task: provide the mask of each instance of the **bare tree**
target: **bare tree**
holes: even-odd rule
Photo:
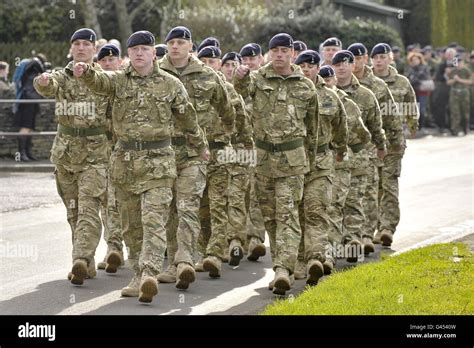
[[[119,29],[119,33],[121,42],[126,43],[127,39],[133,33],[132,25],[134,18],[142,11],[147,9],[151,9],[154,5],[151,0],[144,0],[137,6],[132,10],[127,9],[127,0],[115,0],[115,7],[118,25]]]
[[[102,38],[102,32],[100,24],[98,18],[97,13],[97,9],[96,4],[94,0],[80,0],[79,3],[81,10],[83,14],[86,27],[93,29],[96,33],[98,38]]]

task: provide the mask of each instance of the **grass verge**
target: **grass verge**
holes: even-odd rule
[[[309,288],[295,298],[280,299],[268,306],[262,314],[267,315],[428,315],[459,315],[474,314],[474,256],[463,243],[447,243],[434,245],[414,250],[392,257],[384,257],[381,262],[362,265],[347,271],[336,272],[315,287]]]

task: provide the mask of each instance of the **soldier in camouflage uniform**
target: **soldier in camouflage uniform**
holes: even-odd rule
[[[67,210],[67,217],[72,233],[73,255],[73,267],[67,278],[74,284],[81,285],[85,278],[96,276],[94,257],[100,238],[101,232],[101,222],[99,214],[101,205],[106,205],[107,167],[110,151],[106,134],[109,97],[92,92],[73,77],[73,67],[75,62],[83,62],[91,64],[95,51],[95,44],[96,34],[90,29],[84,28],[76,31],[71,38],[71,49],[73,60],[65,68],[50,74],[46,72],[34,79],[34,87],[43,97],[56,97],[55,115],[59,124],[58,129],[51,151],[51,162],[55,164],[55,175],[58,192]],[[94,68],[101,69],[99,65],[93,64]]]
[[[341,243],[343,236],[344,207],[349,193],[351,181],[351,173],[357,175],[364,172],[365,168],[363,166],[366,161],[366,155],[363,148],[371,141],[371,136],[364,123],[361,117],[361,111],[357,104],[342,90],[336,88],[337,80],[334,69],[327,65],[320,68],[319,75],[324,78],[327,86],[337,92],[338,97],[341,99],[347,114],[348,138],[348,152],[346,158],[341,162],[335,162],[333,175],[332,196],[332,203],[328,208],[328,214],[330,218],[331,226],[328,232],[328,244],[326,247],[326,260],[323,265],[325,274],[330,274],[334,268],[336,255],[338,254],[337,247]]]
[[[304,176],[309,170],[309,163],[305,148],[305,144],[308,128],[317,122],[318,112],[318,100],[313,83],[303,75],[299,67],[290,63],[293,52],[293,40],[290,35],[283,33],[274,36],[269,43],[271,62],[251,74],[248,66],[242,65],[237,68],[234,83],[236,90],[245,98],[250,96],[253,102],[252,121],[257,151],[256,181],[257,194],[264,219],[266,229],[269,234],[274,273],[273,290],[274,294],[283,294],[291,288],[290,276],[294,272],[301,235],[298,208],[303,196]]]
[[[228,224],[226,229],[227,237],[227,243],[229,247],[228,257],[230,266],[238,266],[243,256],[243,245],[245,245],[247,237],[246,233],[247,213],[245,196],[249,183],[248,168],[251,161],[254,157],[252,135],[250,123],[243,99],[235,90],[232,84],[228,81],[226,76],[220,71],[222,64],[220,57],[221,53],[219,47],[204,47],[198,54],[198,58],[204,63],[215,70],[225,82],[225,85],[236,114],[235,123],[235,131],[232,135],[232,148],[228,147],[217,154],[222,159],[219,161],[228,164],[229,180],[227,199]]]
[[[75,74],[90,88],[96,92],[113,97],[113,128],[118,140],[111,158],[111,176],[116,188],[121,213],[127,223],[123,227],[123,237],[129,250],[129,258],[135,273],[129,285],[122,290],[122,296],[138,296],[140,302],[149,303],[158,292],[157,276],[161,272],[166,244],[166,225],[173,196],[172,188],[176,175],[175,152],[171,145],[171,136],[180,132],[185,139],[185,146],[197,155],[201,153],[205,160],[208,157],[204,135],[198,126],[196,114],[183,85],[179,80],[160,69],[155,59],[154,36],[148,31],[140,31],[131,35],[127,42],[128,52],[131,62],[125,69],[112,74],[103,73],[86,64],[76,64]],[[186,280],[192,277],[193,273],[184,269],[183,273]]]
[[[347,48],[355,57],[354,74],[358,79],[361,85],[371,90],[376,97],[381,109],[382,121],[382,126],[385,132],[389,150],[402,147],[404,141],[402,123],[398,113],[395,101],[386,83],[382,80],[374,75],[371,69],[367,66],[368,62],[368,50],[362,43],[354,43]],[[384,162],[378,158],[376,153],[376,149],[373,144],[369,150],[370,164],[367,187],[363,202],[364,206],[365,220],[362,230],[362,240],[364,247],[364,253],[367,255],[375,250],[372,240],[378,226],[378,201],[379,173]]]
[[[207,136],[211,153],[211,159],[207,167],[207,186],[206,182],[206,162],[192,160],[188,151],[180,142],[180,134],[174,134],[177,154],[178,176],[175,187],[176,191],[176,204],[179,221],[176,234],[170,228],[167,235],[170,239],[177,238],[177,251],[173,260],[173,250],[168,247],[168,257],[177,266],[177,286],[185,289],[186,282],[179,283],[180,267],[194,266],[197,260],[194,256],[198,236],[201,229],[199,215],[204,217],[210,214],[210,225],[201,227],[210,231],[210,238],[206,250],[200,252],[208,256],[203,262],[203,267],[210,272],[210,277],[220,277],[221,264],[227,245],[226,235],[227,217],[226,195],[228,183],[228,175],[226,163],[218,163],[218,155],[219,151],[230,145],[230,138],[234,126],[235,112],[231,104],[224,82],[213,70],[202,63],[195,56],[188,54],[192,47],[191,32],[186,27],[176,27],[169,32],[165,40],[168,46],[168,53],[160,62],[160,68],[179,78],[184,85],[197,112],[199,125]],[[166,271],[172,275],[172,270]],[[165,280],[160,275],[160,281]],[[208,208],[205,202],[209,202]],[[200,203],[202,207],[199,213]]]
[[[386,149],[386,140],[384,131],[382,127],[382,120],[379,105],[375,96],[370,90],[360,84],[358,80],[352,73],[355,67],[354,63],[355,57],[350,51],[344,50],[335,54],[332,61],[337,78],[337,86],[345,92],[360,108],[362,120],[371,134],[372,138],[372,143],[376,146],[378,158],[383,159]],[[346,199],[344,210],[343,233],[343,244],[348,244],[351,255],[347,255],[347,262],[357,262],[359,256],[358,251],[361,247],[362,231],[365,221],[365,217],[363,204],[363,200],[367,186],[367,179],[370,173],[369,170],[370,166],[368,148],[360,149],[354,149],[357,154],[357,161],[360,163],[359,168],[352,170],[351,175],[350,189]]]
[[[472,83],[471,71],[465,65],[465,63],[460,56],[456,56],[453,65],[447,69],[447,83],[450,87],[449,105],[451,126],[451,131],[453,135],[462,136],[469,132],[470,124],[470,91],[469,89],[473,82]]]
[[[110,177],[110,171],[108,171],[107,180],[107,206],[102,208],[102,216],[104,228],[104,239],[107,244],[107,252],[103,261],[98,263],[97,268],[104,269],[108,273],[116,273],[118,266],[124,265],[122,229],[121,226],[121,218],[118,209],[118,205],[115,196],[115,188]],[[121,68],[120,49],[116,46],[112,44],[106,44],[99,50],[98,57],[98,63],[104,71],[116,71]],[[112,123],[109,122],[107,129],[107,137],[112,150],[117,139],[113,134]],[[109,105],[108,113],[112,114],[111,105]],[[111,122],[111,114],[109,119]]]
[[[255,165],[249,166],[249,180],[250,184],[247,191],[246,197],[248,208],[247,240],[248,246],[248,251],[247,258],[251,261],[256,261],[261,257],[265,256],[266,252],[266,248],[264,244],[265,238],[265,227],[261,209],[257,198],[256,191]],[[250,43],[243,46],[240,51],[240,54],[242,58],[242,64],[249,67],[250,71],[256,71],[263,65],[264,59],[261,46],[255,43]],[[246,109],[248,114],[251,115],[252,111],[252,102],[251,98],[245,98]]]
[[[399,222],[400,218],[398,179],[401,172],[401,163],[406,146],[405,138],[402,145],[396,144],[388,149],[388,153],[383,162],[383,166],[379,172],[379,222],[378,231],[374,239],[374,243],[380,243],[381,240],[383,246],[390,246],[392,242],[394,233]],[[413,138],[418,128],[418,122],[419,114],[414,90],[406,77],[398,74],[396,69],[390,65],[393,58],[390,46],[384,43],[375,45],[371,52],[371,56],[373,63],[373,71],[376,76],[386,82],[395,100],[399,114],[403,123],[406,123]]]
[[[341,162],[347,151],[347,141],[348,133],[346,120],[347,116],[343,105],[335,91],[325,86],[323,78],[318,75],[320,58],[317,52],[310,50],[305,50],[297,57],[295,64],[300,66],[305,76],[311,80],[315,85],[319,103],[319,123],[314,127],[319,131],[313,134],[312,128],[308,135],[307,150],[310,161],[310,172],[305,175],[305,180],[303,201],[300,207],[300,219],[302,226],[302,236],[298,256],[298,261],[295,268],[295,279],[302,279],[309,273],[307,283],[314,286],[324,274],[323,266],[328,232],[331,228],[327,211],[332,202],[333,154],[329,147],[330,143],[336,154],[336,162]]]

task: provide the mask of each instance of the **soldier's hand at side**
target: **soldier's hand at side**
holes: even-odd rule
[[[73,72],[75,77],[80,77],[87,71],[88,67],[87,63],[79,62],[74,65],[74,67]]]
[[[417,131],[416,130],[412,130],[410,133],[411,139],[417,138],[416,137]]]
[[[45,72],[40,75],[38,79],[38,83],[39,85],[44,87],[48,86],[49,82],[49,76],[50,74]]]
[[[201,158],[205,161],[209,161],[210,159],[210,153],[208,149],[206,148],[201,154]]]
[[[344,154],[338,153],[336,155],[336,161],[338,162],[342,162],[344,158]]]
[[[381,160],[383,160],[386,154],[386,150],[384,149],[378,149],[377,152],[377,157]]]
[[[235,74],[239,80],[243,78],[250,72],[250,68],[247,66],[243,64],[236,68]]]

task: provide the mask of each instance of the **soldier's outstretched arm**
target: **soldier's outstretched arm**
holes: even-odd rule
[[[208,144],[204,132],[198,124],[197,115],[195,109],[190,101],[185,87],[179,82],[176,88],[176,92],[172,101],[171,107],[175,121],[175,125],[186,135],[188,147],[195,150],[197,155],[201,154],[208,148]]]
[[[92,65],[83,63],[77,63],[74,67],[74,75],[78,78],[90,89],[96,93],[104,95],[112,95],[115,91],[116,79],[117,73],[113,72],[106,72],[95,69]]]
[[[249,97],[253,97],[255,92],[254,81],[254,76],[246,66],[240,65],[237,69],[232,82],[237,92],[245,99]]]
[[[57,71],[53,73],[43,73],[39,76],[35,77],[33,83],[34,87],[39,94],[45,97],[55,97],[57,93],[58,89],[64,82],[65,78],[60,71]]]
[[[245,108],[245,103],[241,96],[234,90],[232,94],[232,99],[234,108],[236,112],[236,143],[242,143],[246,146],[251,147],[253,146],[253,139],[252,128],[250,118]]]

